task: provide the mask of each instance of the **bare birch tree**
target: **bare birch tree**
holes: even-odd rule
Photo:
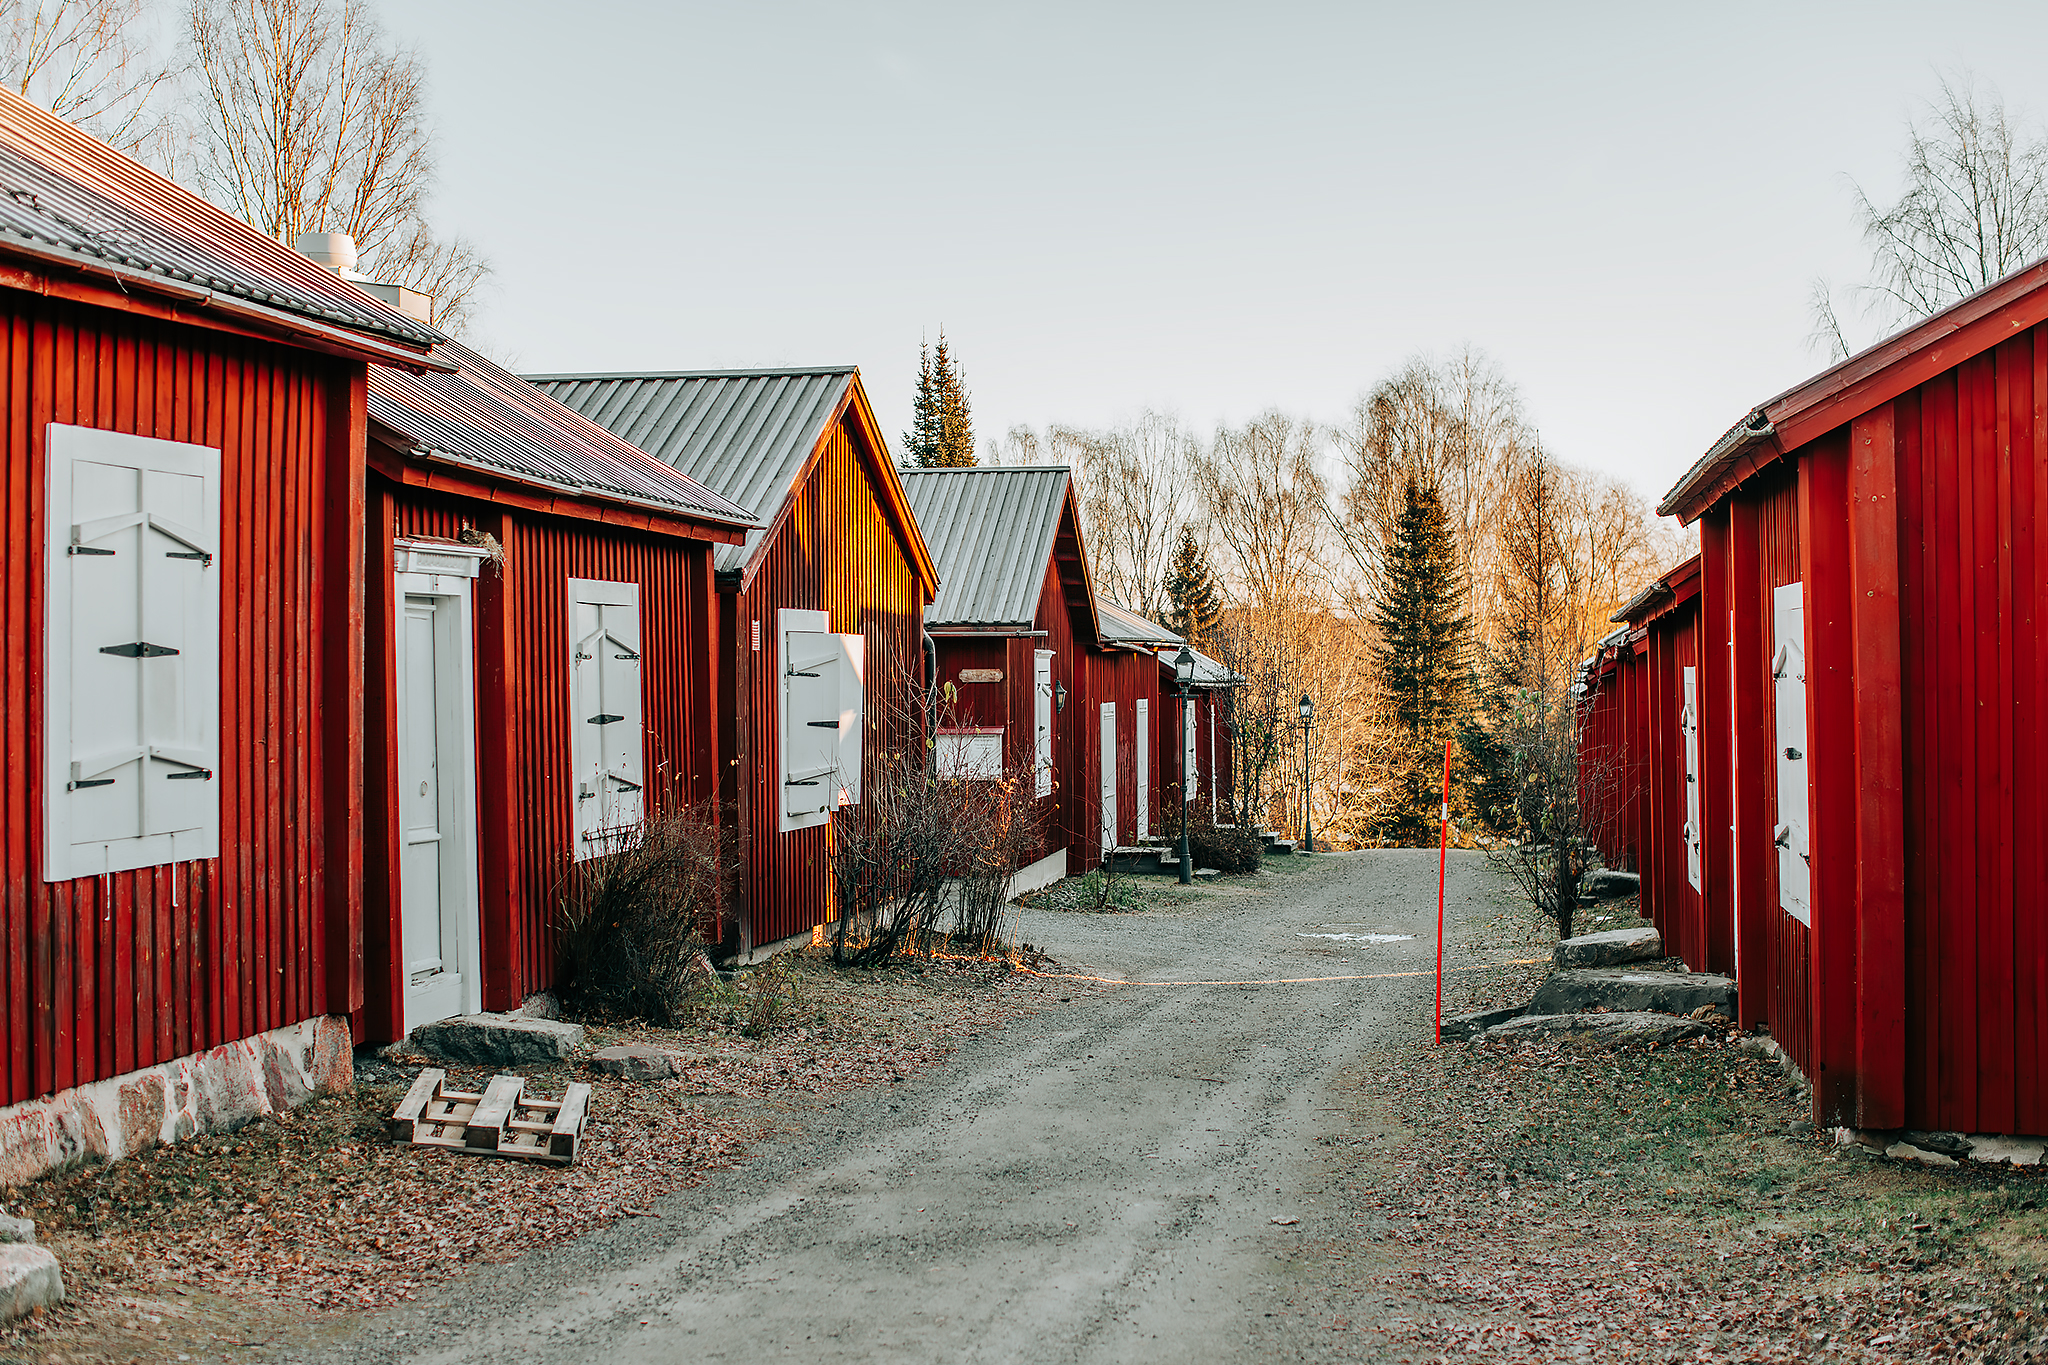
[[[189,0],[187,31],[197,92],[194,150],[198,180],[214,200],[288,246],[303,232],[342,231],[356,238],[363,273],[435,295],[439,323],[458,331],[468,319],[490,265],[467,240],[435,237],[424,214],[435,171],[432,132],[427,118],[424,64],[416,54],[388,43],[363,0]]]
[[[1883,207],[1852,181],[1855,217],[1872,258],[1866,279],[1849,290],[1874,337],[1931,314],[2048,254],[2048,136],[2015,120],[1997,90],[1963,71],[1940,78],[1937,97],[1907,127],[1904,190],[1896,202]],[[1812,289],[1813,342],[1836,359],[1855,349],[1827,281],[1816,280]]]
[[[122,151],[159,160],[169,125],[165,101],[172,91],[174,68],[164,55],[151,0],[0,0],[0,83]]]
[[[1098,587],[1112,599],[1149,618],[1160,619],[1167,610],[1164,591],[1181,527],[1188,523],[1194,470],[1200,454],[1199,443],[1171,416],[1147,411],[1132,424],[1098,432],[1062,431],[1063,443],[1071,447],[1077,496]]]

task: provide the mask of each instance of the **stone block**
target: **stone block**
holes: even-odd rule
[[[14,1320],[38,1308],[47,1308],[64,1301],[65,1293],[58,1262],[51,1252],[37,1245],[16,1244],[0,1246],[0,1320]]]
[[[1953,1166],[1957,1164],[1956,1159],[1944,1153],[1919,1147],[1908,1142],[1900,1141],[1894,1143],[1886,1149],[1886,1155],[1894,1159],[1915,1161],[1934,1166]]]
[[[2008,1163],[2014,1166],[2037,1166],[2043,1163],[2044,1155],[2048,1155],[2048,1142],[2040,1138],[2021,1138],[1990,1136],[1979,1136],[1971,1138],[1968,1155],[1971,1160],[1984,1163]]]
[[[629,1045],[604,1048],[592,1054],[586,1062],[592,1070],[634,1081],[650,1081],[670,1078],[678,1074],[683,1058],[672,1051],[648,1046]]]
[[[1646,1011],[1684,1015],[1709,1005],[1733,1016],[1737,989],[1732,978],[1716,974],[1615,969],[1571,969],[1554,971],[1538,991],[1527,1011],[1533,1015],[1568,1014],[1603,1008],[1614,1011]]]
[[[1577,1036],[1608,1043],[1662,1044],[1703,1036],[1713,1031],[1701,1022],[1660,1013],[1642,1012],[1624,1012],[1601,1014],[1527,1014],[1493,1026],[1480,1035],[1484,1040],[1506,1040]]]
[[[1657,960],[1665,956],[1660,932],[1653,927],[1632,929],[1622,929],[1582,935],[1560,941],[1553,950],[1553,965],[1565,968],[1588,968],[1618,966],[1630,963]]]
[[[483,1014],[446,1019],[418,1027],[410,1035],[415,1045],[432,1055],[449,1061],[480,1066],[506,1066],[549,1063],[567,1059],[582,1041],[584,1031],[580,1025],[508,1015]]]
[[[1464,1014],[1445,1019],[1442,1024],[1442,1038],[1447,1041],[1468,1041],[1489,1028],[1520,1016],[1523,1012],[1522,1006]]]
[[[0,1244],[36,1244],[35,1224],[31,1218],[0,1214]]]
[[[1596,868],[1584,875],[1581,882],[1581,892],[1599,899],[1611,899],[1638,894],[1640,890],[1640,875],[1635,873],[1603,868]]]

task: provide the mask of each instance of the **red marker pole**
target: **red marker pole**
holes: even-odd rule
[[[1436,1043],[1441,1044],[1443,957],[1443,933],[1447,860],[1448,806],[1448,784],[1452,744],[1446,739],[1444,751],[1442,802],[1440,809],[1440,859],[1439,900],[1437,922],[1436,989]]]

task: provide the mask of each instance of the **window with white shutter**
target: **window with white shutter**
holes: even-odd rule
[[[1697,694],[1697,670],[1687,665],[1682,670],[1683,701],[1680,724],[1684,745],[1685,810],[1686,814],[1683,835],[1686,846],[1689,884],[1697,891],[1702,889],[1702,864],[1698,703]]]
[[[780,651],[781,830],[785,832],[827,823],[834,808],[860,802],[864,732],[865,640],[861,635],[832,633],[828,612],[784,608],[777,613]]]
[[[1797,920],[1810,925],[1811,864],[1808,829],[1807,706],[1803,619],[1803,584],[1795,583],[1774,587],[1772,604],[1774,648],[1771,662],[1774,696],[1776,755],[1775,767],[1777,824],[1772,833],[1778,856],[1779,894],[1783,910]]]
[[[622,835],[639,827],[644,815],[644,786],[641,636],[638,588],[636,583],[569,579],[571,709],[575,859],[582,860],[611,851]]]
[[[44,880],[57,881],[219,855],[219,850],[219,529],[220,452],[212,448],[52,423],[47,432]]]
[[[1053,788],[1053,748],[1054,696],[1052,666],[1054,651],[1036,650],[1034,654],[1035,790],[1035,797],[1042,798],[1051,795]]]

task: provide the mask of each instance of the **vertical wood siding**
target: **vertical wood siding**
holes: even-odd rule
[[[356,812],[332,804],[322,717],[350,707],[349,685],[330,664],[348,654],[327,620],[327,601],[347,599],[349,556],[330,552],[331,506],[352,506],[349,484],[360,477],[347,449],[330,454],[331,423],[352,401],[351,366],[277,346],[9,292],[0,298],[8,471],[0,492],[10,566],[0,608],[11,650],[0,686],[0,730],[6,745],[0,866],[4,871],[5,1102],[98,1080],[351,1005],[329,997],[327,916],[331,890],[344,907],[355,896],[341,851]],[[222,449],[221,632],[221,857],[49,885],[41,880],[44,432],[52,421],[212,446]]]
[[[827,447],[796,494],[789,515],[767,544],[764,561],[739,601],[734,640],[744,704],[744,753],[737,756],[743,777],[743,892],[755,946],[773,943],[831,921],[828,827],[779,833],[778,608],[827,610],[835,632],[863,634],[867,642],[868,754],[922,739],[915,731],[922,660],[922,602],[913,567],[884,514],[863,460],[876,454],[855,449],[858,438],[844,423],[830,434]],[[761,649],[750,651],[750,624],[760,622]]]
[[[1097,866],[1101,859],[1101,752],[1100,707],[1115,704],[1116,753],[1108,757],[1115,767],[1116,843],[1135,843],[1137,826],[1136,701],[1146,698],[1153,719],[1162,710],[1159,661],[1151,653],[1110,652],[1086,650],[1085,716],[1089,729],[1079,736],[1083,747],[1084,788],[1079,805],[1083,838],[1078,847],[1083,868]],[[1157,743],[1147,746],[1148,829],[1158,831],[1159,755]],[[1070,697],[1069,712],[1075,711]]]
[[[507,555],[502,572],[487,564],[475,585],[479,862],[486,1009],[508,1009],[558,980],[552,914],[574,847],[567,581],[574,577],[636,583],[640,590],[645,768],[650,809],[710,799],[716,783],[708,628],[708,547],[702,542],[608,527],[582,520],[523,513],[418,489],[385,487],[393,500],[392,536],[455,539],[470,526],[497,536]],[[396,974],[399,959],[385,928],[371,957],[381,970]],[[395,927],[396,907],[380,899],[371,916]],[[383,539],[377,560],[390,579],[391,545]],[[394,1015],[378,1021],[380,1035],[400,1026]],[[394,1001],[400,987],[394,974],[383,988]],[[379,677],[373,692],[391,684]]]

